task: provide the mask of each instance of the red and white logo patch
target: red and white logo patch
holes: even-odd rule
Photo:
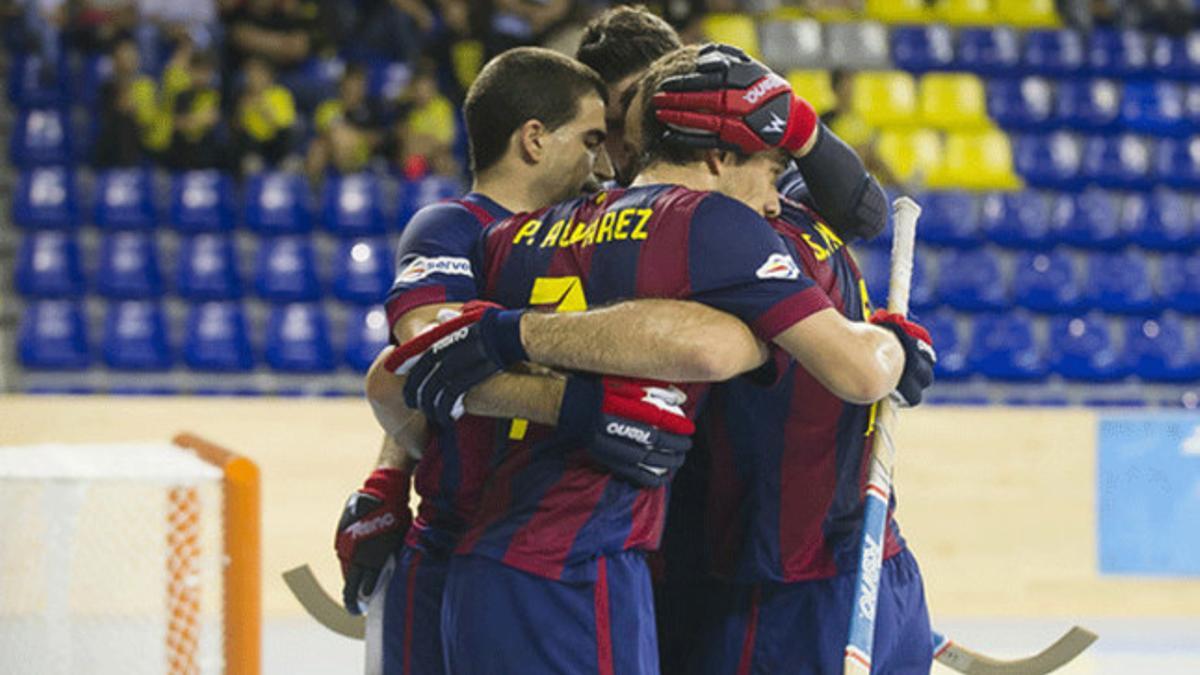
[[[800,269],[793,259],[788,255],[780,253],[772,253],[756,272],[756,276],[761,279],[775,279],[794,280],[800,276]]]

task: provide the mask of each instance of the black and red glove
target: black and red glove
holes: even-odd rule
[[[700,49],[696,72],[670,77],[663,81],[653,99],[656,118],[671,128],[665,139],[700,148],[736,149],[748,155],[777,147],[795,156],[808,145],[817,132],[819,118],[811,104],[795,94],[787,80],[735,47],[722,44],[710,44]]]
[[[659,381],[606,376],[574,374],[569,377],[560,408],[557,429],[558,438],[585,446],[590,457],[617,477],[639,487],[654,488],[666,484],[683,463],[691,446],[695,427],[682,408],[688,397],[676,387]]]
[[[894,333],[902,345],[905,355],[904,368],[896,390],[908,406],[916,406],[921,402],[924,390],[931,386],[934,380],[933,367],[937,359],[930,334],[924,327],[907,319],[902,315],[878,309],[869,317],[869,322]]]
[[[411,523],[411,515],[408,504],[410,476],[407,470],[382,468],[374,470],[361,488],[350,496],[338,524],[335,546],[343,574],[343,602],[349,612],[356,615],[363,613],[363,603],[374,591],[381,572],[391,554],[400,549]]]

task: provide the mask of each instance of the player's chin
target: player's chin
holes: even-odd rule
[[[585,195],[597,193],[603,189],[603,185],[599,178],[593,174],[590,174],[583,182],[579,188],[579,193]]]

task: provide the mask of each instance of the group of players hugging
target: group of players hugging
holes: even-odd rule
[[[367,377],[368,399],[386,434],[377,467],[345,506],[336,537],[348,610],[367,615],[367,671],[399,675],[840,673],[850,615],[876,402],[892,394],[915,406],[932,381],[933,349],[927,331],[901,316],[872,308],[847,242],[878,236],[888,219],[884,193],[852,150],[823,126],[810,105],[781,77],[730,45],[682,46],[672,27],[642,8],[618,7],[590,22],[575,60],[537,47],[509,50],[485,65],[464,104],[474,184],[466,196],[425,207],[410,220],[399,244],[397,279],[386,303],[394,343],[381,352]],[[888,522],[876,617],[875,669],[893,675],[929,673],[932,657],[930,627],[920,573],[894,522]],[[409,509],[410,482],[420,499],[414,518]]]

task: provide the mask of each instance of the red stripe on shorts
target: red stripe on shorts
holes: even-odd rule
[[[736,675],[750,675],[753,657],[753,650],[755,641],[760,598],[761,586],[755,585],[752,597],[751,609],[742,647],[742,651]]]
[[[410,565],[406,581],[406,599],[404,633],[403,664],[403,673],[407,675],[412,673],[411,666],[414,613],[415,589],[415,580],[419,564],[422,558],[421,553],[414,551],[410,561]]]
[[[613,675],[614,671],[612,652],[608,586],[607,581],[606,558],[600,557],[597,563],[597,575],[594,587],[594,609],[596,624],[596,638],[599,675]]]

